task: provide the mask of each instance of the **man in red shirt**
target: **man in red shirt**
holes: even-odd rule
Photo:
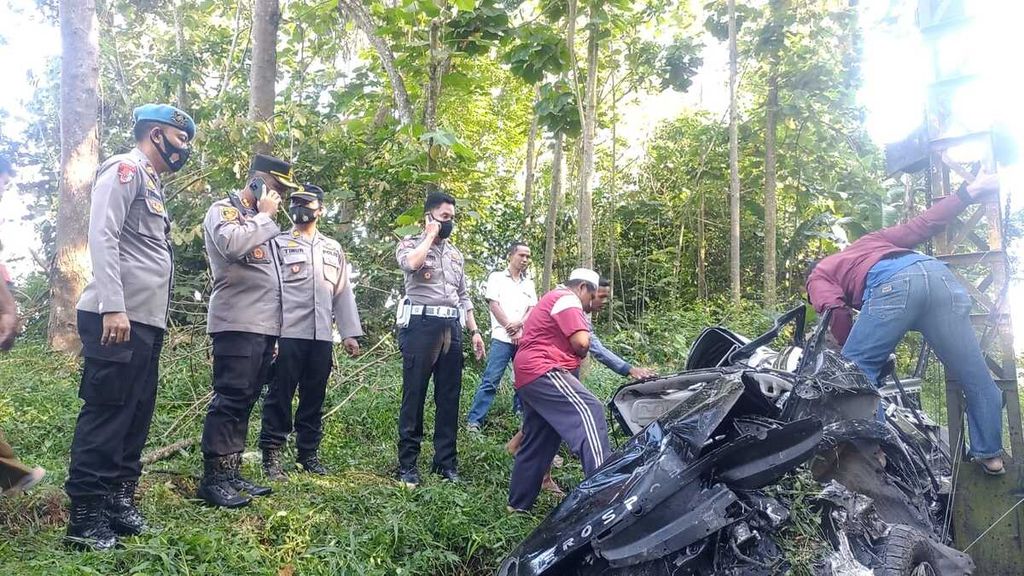
[[[509,508],[512,512],[526,510],[532,507],[540,491],[542,480],[563,440],[581,458],[585,474],[589,475],[601,465],[609,452],[607,427],[601,402],[579,382],[572,372],[578,369],[590,346],[590,327],[586,315],[598,290],[599,276],[592,270],[580,268],[573,271],[567,282],[544,295],[527,319],[514,362],[515,386],[523,405],[523,442],[516,456],[510,483]]]
[[[919,330],[947,369],[960,383],[967,401],[967,415],[972,457],[990,474],[1002,474],[1004,470],[1001,454],[1001,395],[987,367],[970,320],[971,299],[945,264],[912,249],[940,231],[968,206],[983,195],[999,191],[998,177],[982,173],[970,183],[905,224],[880,230],[864,236],[839,253],[823,259],[811,271],[806,286],[809,300],[817,311],[833,310],[831,329],[845,356],[855,363],[875,384],[884,364],[907,331]],[[861,310],[855,325],[851,322],[851,309]]]

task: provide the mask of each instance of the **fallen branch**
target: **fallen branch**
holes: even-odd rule
[[[165,439],[172,435],[186,419],[199,412],[204,406],[208,405],[213,395],[213,391],[208,392],[202,397],[193,402],[171,425],[164,434]]]
[[[323,418],[326,419],[335,413],[354,397],[356,393],[367,385],[369,381],[368,379],[364,379],[355,389],[353,389],[347,397],[325,414]],[[351,377],[356,376],[367,368],[374,365],[380,364],[398,354],[398,351],[395,351],[361,367],[347,376]]]
[[[142,465],[148,465],[171,457],[175,455],[179,452],[194,445],[199,443],[200,439],[198,436],[190,439],[181,440],[164,447],[155,450],[142,456],[141,461]]]

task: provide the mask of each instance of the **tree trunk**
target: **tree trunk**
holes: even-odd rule
[[[90,274],[91,267],[88,255],[88,223],[90,208],[90,194],[96,171],[99,152],[98,129],[98,25],[94,0],[62,0],[59,8],[62,43],[61,82],[61,170],[56,229],[55,253],[50,271],[51,303],[48,331],[49,344],[56,350],[70,352],[77,350],[80,344],[76,327],[76,304]]]
[[[551,183],[549,202],[546,223],[546,235],[542,284],[542,290],[546,292],[551,289],[551,282],[553,269],[555,236],[559,203],[562,185],[563,159],[563,134],[557,132],[554,137]]]
[[[395,57],[390,47],[377,33],[376,28],[371,15],[361,0],[339,0],[338,5],[339,12],[343,18],[347,15],[365,35],[379,57],[391,83],[392,95],[395,102],[397,116],[401,125],[411,124],[414,116],[413,109],[404,80],[398,70]]]
[[[697,291],[699,299],[704,300],[708,299],[708,289],[706,275],[706,246],[705,223],[706,214],[704,189],[700,189],[699,194],[699,204],[697,224]]]
[[[431,132],[437,129],[437,111],[441,94],[443,77],[447,72],[451,60],[449,52],[442,47],[441,37],[444,21],[440,18],[436,18],[431,22],[429,34],[429,45],[430,61],[428,67],[428,77],[425,89],[426,100],[424,105],[422,123],[427,132]],[[427,142],[427,170],[432,173],[437,170],[437,152],[433,149],[435,145],[432,139]],[[436,183],[430,182],[427,186],[428,192],[437,189]]]
[[[610,218],[611,230],[609,241],[609,284],[613,291],[615,290],[615,267],[617,263],[617,247],[618,221],[616,217],[617,199],[617,126],[618,119],[617,112],[617,100],[615,78],[615,69],[610,76],[612,97],[611,140],[611,160],[609,184],[609,192],[611,200]],[[608,303],[608,321],[612,322],[614,318],[612,301]]]
[[[730,201],[730,277],[731,297],[734,304],[738,304],[741,298],[740,275],[740,188],[738,164],[738,124],[737,101],[737,56],[735,0],[728,0],[729,63],[730,120],[729,125]]]
[[[278,0],[255,0],[253,12],[252,45],[252,62],[250,72],[250,96],[248,118],[250,122],[265,123],[267,139],[262,138],[253,146],[256,153],[270,154],[272,150],[274,104],[276,92],[277,59],[276,40],[281,15]]]
[[[528,136],[526,154],[525,178],[524,185],[524,231],[528,232],[532,222],[533,204],[533,194],[536,148],[536,144],[539,128],[539,117],[536,111],[536,106],[539,101],[540,95],[538,86],[535,95],[534,108],[532,114],[531,124]]]
[[[764,203],[765,218],[764,271],[764,305],[766,309],[773,310],[777,303],[777,257],[776,240],[777,236],[776,159],[776,139],[778,96],[778,79],[775,64],[772,62],[768,80],[768,90],[765,115],[765,130]]]
[[[430,59],[428,70],[427,86],[425,87],[426,99],[423,112],[423,124],[427,131],[432,131],[436,129],[437,110],[441,92],[443,78],[450,63],[450,54],[442,46],[441,37],[444,21],[436,17],[431,23],[429,33],[429,49]]]
[[[186,111],[190,108],[190,104],[187,90],[189,74],[185,65],[187,59],[186,52],[186,41],[183,22],[184,16],[185,2],[180,0],[174,12],[174,21],[176,33],[176,49],[178,57],[178,81],[176,102],[178,108]]]
[[[588,38],[587,61],[587,74],[583,114],[584,118],[582,145],[582,158],[579,177],[579,232],[581,263],[583,267],[594,269],[593,240],[593,208],[592,191],[590,185],[593,171],[597,108],[597,78],[599,38],[600,31],[597,24],[593,22],[595,9],[592,4],[591,13],[591,22]]]

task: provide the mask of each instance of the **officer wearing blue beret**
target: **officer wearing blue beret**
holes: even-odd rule
[[[115,547],[118,536],[139,535],[147,526],[134,501],[142,466],[140,460],[154,411],[158,377],[158,361],[166,327],[172,280],[172,256],[169,219],[160,175],[180,170],[188,160],[196,128],[191,116],[173,106],[151,103],[134,109],[134,148],[128,153],[112,156],[99,168],[92,191],[88,240],[94,277],[84,290],[77,306],[77,327],[83,346],[83,372],[78,396],[84,401],[77,420],[65,489],[71,501],[67,540],[77,547],[105,550]]]

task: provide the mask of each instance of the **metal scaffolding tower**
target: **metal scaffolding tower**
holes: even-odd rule
[[[1021,498],[1022,465],[1024,461],[1024,436],[1016,375],[1008,289],[1010,278],[1004,235],[1004,223],[999,198],[991,198],[966,211],[933,241],[934,256],[948,263],[973,298],[972,320],[991,372],[1003,395],[1008,444],[1007,475],[1000,477],[986,476],[977,465],[968,464],[965,447],[964,400],[959,384],[946,374],[946,398],[949,436],[955,464],[954,486],[952,496],[952,527],[956,547],[971,554],[978,567],[977,574],[1021,574],[1024,555],[1024,506],[1014,507]],[[996,170],[995,149],[991,123],[973,126],[958,113],[962,102],[976,102],[983,89],[974,73],[970,43],[965,41],[965,31],[973,21],[964,0],[918,0],[918,26],[932,59],[933,69],[924,129],[900,143],[887,147],[887,167],[890,173],[925,171],[927,201],[934,202],[955,193],[960,182],[970,181],[980,169]]]

